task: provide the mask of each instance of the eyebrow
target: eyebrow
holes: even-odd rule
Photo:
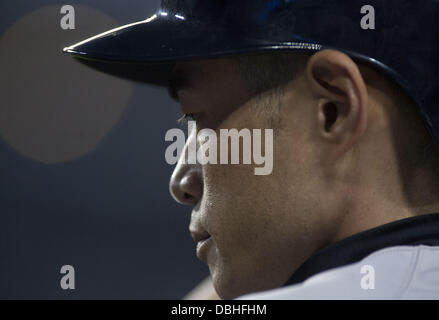
[[[173,70],[171,76],[169,84],[168,91],[170,96],[177,101],[179,100],[178,97],[178,91],[179,91],[189,86],[189,82],[188,71],[183,68],[175,66]]]

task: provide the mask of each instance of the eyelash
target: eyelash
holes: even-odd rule
[[[189,114],[185,114],[180,118],[176,121],[180,124],[187,124],[189,120],[190,121],[196,121],[196,118],[194,114],[190,113]]]

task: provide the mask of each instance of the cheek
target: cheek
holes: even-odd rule
[[[275,246],[279,246],[278,242],[283,241],[279,236],[279,230],[284,227],[280,221],[285,218],[286,210],[286,203],[278,199],[286,200],[287,196],[279,194],[279,190],[283,188],[282,184],[270,177],[255,176],[251,166],[227,165],[229,166],[209,166],[204,169],[205,181],[204,192],[202,204],[208,230],[215,242],[217,249],[217,253],[225,262],[252,260],[256,260],[270,252]]]
[[[260,216],[257,209],[264,209],[255,207],[255,199],[259,197],[258,192],[260,189],[257,184],[257,180],[253,174],[252,166],[240,165],[210,165],[203,167],[204,185],[204,191],[202,203],[206,213],[206,222],[211,233],[216,241],[220,250],[223,246],[236,245],[237,242],[244,245],[255,229],[263,220]]]
[[[236,165],[208,165],[203,167],[204,187],[203,201],[209,211],[216,212],[210,215],[209,219],[216,223],[223,228],[232,228],[239,227],[241,223],[245,222],[244,216],[246,215],[245,205],[251,203],[253,186],[253,181],[252,177],[249,178],[251,170],[250,166]],[[235,211],[241,211],[240,215]]]

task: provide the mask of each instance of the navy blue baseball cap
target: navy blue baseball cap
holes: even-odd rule
[[[416,104],[437,146],[439,147],[439,0],[206,0],[162,0],[160,7],[154,15],[144,20],[114,29],[65,48],[64,52],[71,54],[81,62],[96,69],[121,77],[168,87],[173,66],[177,61],[215,58],[235,55],[287,51],[303,51],[314,52],[325,49],[334,49],[344,52],[356,61],[364,63],[382,72],[398,84]],[[371,13],[373,8],[375,18],[374,29],[364,29],[361,22],[366,12]],[[369,11],[361,10],[366,4]]]

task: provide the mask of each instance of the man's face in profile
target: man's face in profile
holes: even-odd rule
[[[213,60],[178,63],[174,71],[181,85],[176,89],[183,113],[192,115],[197,125],[196,131],[209,127],[218,133],[220,129],[274,129],[273,171],[270,175],[258,176],[254,174],[254,165],[212,165],[188,165],[180,160],[172,176],[170,184],[171,192],[177,201],[193,206],[190,227],[191,234],[198,244],[197,253],[199,258],[208,264],[215,287],[222,298],[233,298],[242,294],[281,286],[298,266],[314,251],[324,244],[326,234],[333,224],[317,213],[325,206],[323,190],[325,186],[320,183],[317,159],[313,159],[312,134],[307,126],[311,114],[306,106],[308,98],[300,77],[292,83],[279,102],[270,93],[263,93],[255,96],[248,93],[245,83],[232,59],[218,59]],[[187,141],[183,158],[189,143],[197,138],[194,130]]]

